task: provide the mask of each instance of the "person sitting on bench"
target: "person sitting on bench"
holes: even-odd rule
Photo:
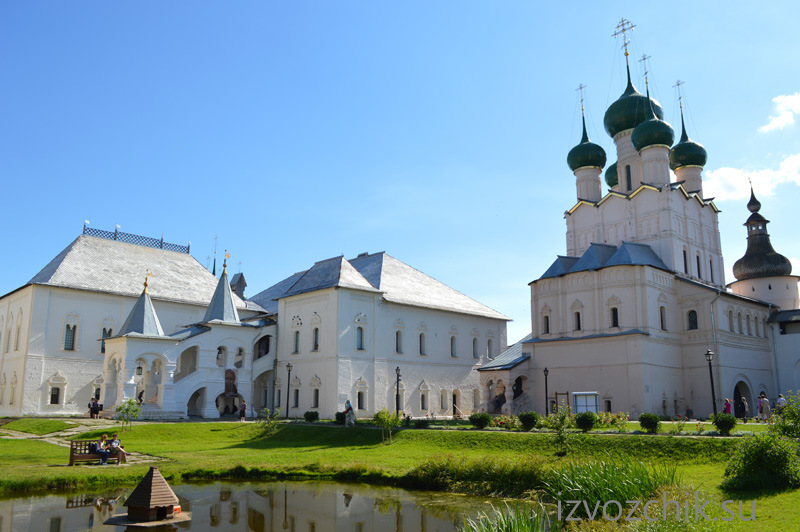
[[[94,451],[96,454],[100,455],[100,465],[107,465],[107,460],[110,453],[107,449],[107,435],[103,434],[100,441],[98,442]]]
[[[122,446],[120,441],[116,433],[112,435],[112,440],[108,441],[107,449],[108,453],[114,456],[119,456],[120,460],[118,463],[126,463],[127,459],[126,458],[128,454]]]

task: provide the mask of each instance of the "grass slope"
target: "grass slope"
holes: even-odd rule
[[[23,418],[4,424],[3,428],[10,430],[40,435],[50,434],[64,430],[73,427],[73,423],[60,420],[41,419],[31,418]]]

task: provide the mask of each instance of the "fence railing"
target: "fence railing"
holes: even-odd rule
[[[190,245],[185,246],[164,241],[163,237],[159,239],[122,232],[116,230],[112,232],[89,227],[84,224],[83,233],[85,235],[139,245],[154,248],[189,254],[190,252]]]

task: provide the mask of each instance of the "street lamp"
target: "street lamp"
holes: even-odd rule
[[[545,413],[546,417],[549,413],[548,392],[548,380],[549,370],[545,367],[543,371],[545,379],[545,402],[546,404]]]
[[[399,366],[397,367],[396,368],[396,416],[400,417],[399,416],[400,395],[399,390],[399,384],[401,379],[400,370]]]
[[[287,383],[286,411],[286,419],[289,419],[290,397],[291,375],[292,367],[292,363],[287,363],[286,367],[288,372]]]
[[[712,363],[715,353],[709,349],[708,349],[704,355],[707,361],[708,361],[711,386],[711,390],[713,406],[713,410],[715,417],[717,414],[717,407],[715,394],[713,374],[712,367]]]

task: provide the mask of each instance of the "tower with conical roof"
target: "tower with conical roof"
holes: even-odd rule
[[[571,149],[567,157],[568,165],[576,177],[577,196],[579,200],[585,200],[596,202],[601,199],[600,175],[606,162],[606,154],[602,147],[590,141],[587,134],[582,92],[584,86],[580,84],[581,98],[582,128],[582,137],[580,143]]]
[[[751,214],[744,224],[747,228],[747,248],[744,256],[734,263],[733,272],[737,280],[730,285],[733,293],[766,301],[784,309],[794,309],[800,307],[800,299],[798,295],[798,276],[791,276],[792,268],[791,262],[784,256],[774,250],[767,229],[768,220],[760,213],[761,206],[751,187],[751,196],[747,206]]]
[[[153,275],[148,272],[145,278],[143,291],[133,308],[127,317],[120,330],[118,336],[134,335],[149,336],[165,336],[148,291],[148,282],[147,277]]]
[[[203,319],[203,324],[215,320],[228,323],[239,323],[240,319],[234,301],[233,295],[227,274],[227,259],[229,256],[226,250],[225,258],[223,264],[223,271]]]

